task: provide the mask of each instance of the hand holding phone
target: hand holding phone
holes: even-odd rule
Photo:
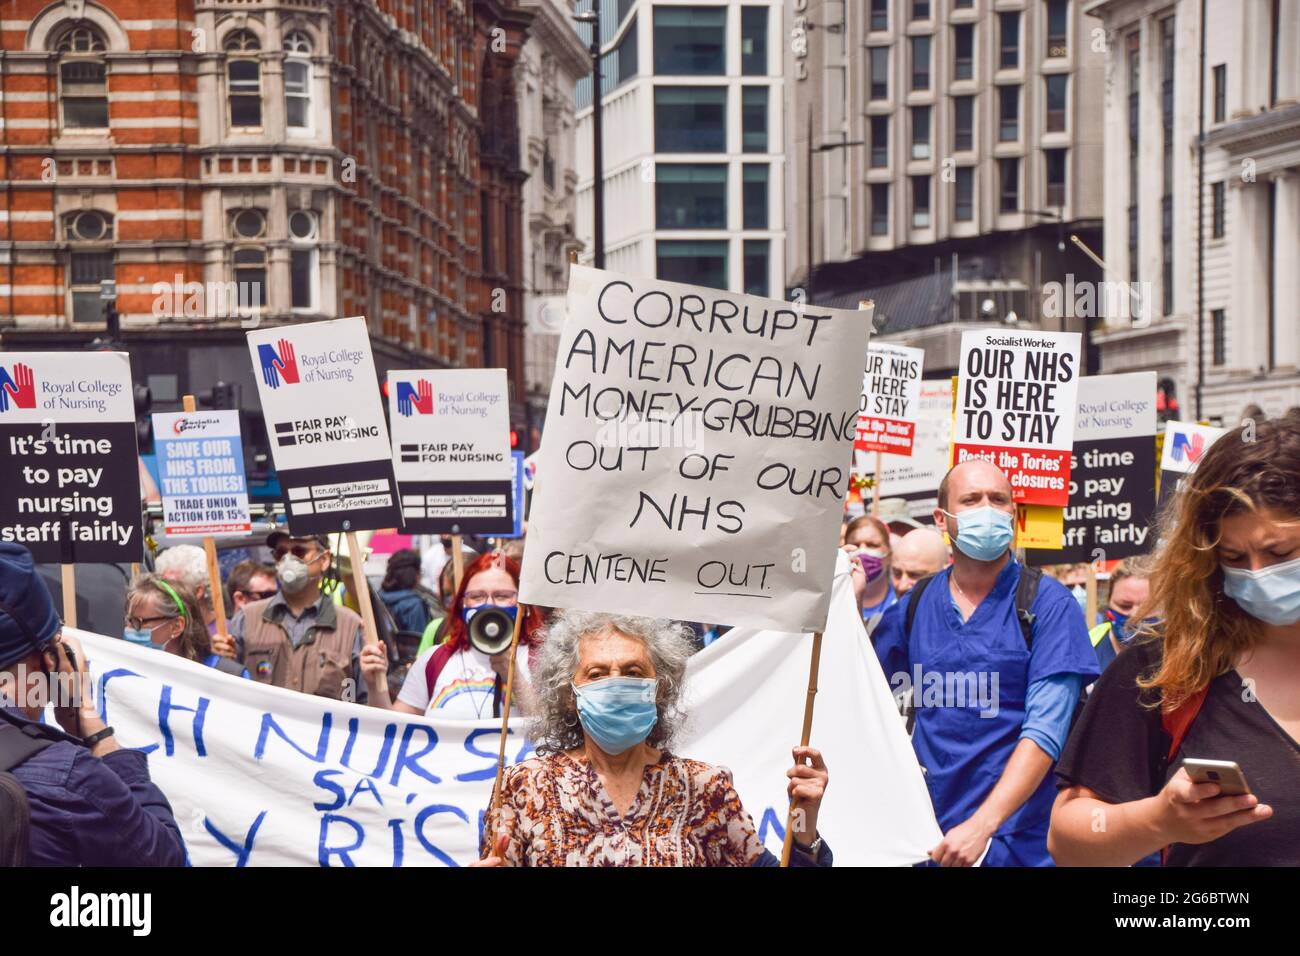
[[[1182,764],[1188,775],[1195,783],[1206,784],[1215,784],[1220,786],[1220,796],[1240,796],[1252,793],[1250,787],[1237,762],[1192,758],[1186,758]]]

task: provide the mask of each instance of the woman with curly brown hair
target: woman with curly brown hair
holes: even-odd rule
[[[1178,495],[1155,563],[1148,602],[1133,616],[1160,622],[1140,626],[1135,643],[1102,674],[1057,766],[1060,789],[1052,814],[1048,848],[1058,863],[1068,865],[1127,865],[1166,847],[1165,865],[1295,865],[1300,862],[1300,587],[1300,423],[1291,418],[1236,428],[1213,444]],[[1237,762],[1252,793],[1225,796],[1217,783],[1194,783],[1181,763],[1188,758]]]

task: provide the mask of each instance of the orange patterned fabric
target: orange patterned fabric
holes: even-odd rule
[[[510,866],[751,866],[764,852],[749,814],[743,808],[727,770],[664,752],[657,763],[645,767],[641,786],[625,817],[620,817],[589,761],[580,753],[537,756],[508,768],[503,781],[501,831],[509,835],[504,861]],[[486,855],[493,828],[485,826],[482,851]]]

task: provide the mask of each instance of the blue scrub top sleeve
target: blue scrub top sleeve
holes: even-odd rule
[[[1026,693],[1025,717],[1022,722],[1020,738],[1029,737],[1054,761],[1058,759],[1069,733],[1071,721],[1083,683],[1083,678],[1076,674],[1056,674],[1041,679],[1031,684]]]

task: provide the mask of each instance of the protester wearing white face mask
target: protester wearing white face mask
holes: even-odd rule
[[[1053,812],[1049,846],[1058,863],[1076,865],[1126,865],[1166,847],[1165,866],[1295,866],[1300,864],[1300,790],[1296,786],[1300,749],[1300,421],[1287,418],[1235,429],[1216,440],[1170,506],[1151,578],[1149,600],[1128,619],[1143,621],[1126,650],[1102,675],[1057,767],[1061,789]],[[1185,758],[1236,762],[1251,793],[1225,796],[1217,783],[1194,783],[1183,765]]]
[[[279,592],[272,598],[248,603],[232,621],[231,632],[240,649],[241,659],[254,680],[334,699],[359,700],[365,693],[359,682],[358,658],[364,642],[361,617],[348,608],[334,603],[321,587],[332,558],[328,539],[323,536],[294,537],[280,529],[268,535],[267,545],[274,555]]]

